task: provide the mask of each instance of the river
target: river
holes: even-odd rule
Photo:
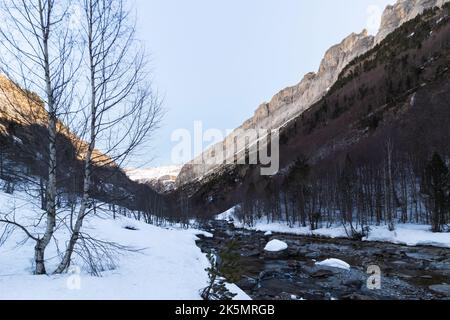
[[[264,233],[236,228],[225,221],[212,221],[203,227],[215,236],[211,238],[201,236],[197,244],[203,252],[218,251],[225,247],[232,240],[236,241],[237,267],[239,280],[235,283],[254,300],[346,300],[400,300],[427,300],[450,299],[450,250],[436,247],[410,247],[386,243],[362,242],[343,239],[325,239],[274,233],[266,237]],[[339,269],[315,265],[319,261],[330,258],[340,259],[351,265],[351,270]],[[289,246],[287,250],[276,253],[269,253],[264,251],[265,244],[274,239],[285,241]],[[378,266],[381,272],[380,277],[372,277],[367,273],[370,266]],[[376,286],[368,286],[373,282]]]

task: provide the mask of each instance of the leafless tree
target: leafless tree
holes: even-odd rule
[[[139,146],[143,146],[152,133],[157,127],[162,115],[161,105],[151,87],[147,70],[147,62],[145,51],[135,37],[135,27],[125,0],[80,0],[84,16],[82,20],[81,42],[85,47],[80,51],[85,52],[85,68],[88,78],[83,82],[87,88],[86,119],[88,147],[81,151],[84,161],[84,183],[80,209],[74,225],[71,229],[71,236],[64,255],[56,273],[63,273],[70,265],[75,246],[80,238],[83,223],[89,212],[88,208],[93,190],[92,176],[96,168],[121,165]],[[101,149],[102,153],[96,152],[97,146]]]
[[[393,143],[391,139],[387,139],[386,144],[386,158],[385,181],[385,185],[386,191],[385,202],[386,202],[385,206],[387,211],[387,215],[388,225],[390,231],[394,231],[395,227],[393,215],[394,211],[396,211],[395,198],[395,187],[393,175]]]
[[[22,119],[32,121],[37,118],[47,128],[48,142],[48,154],[45,159],[48,170],[48,177],[46,187],[46,218],[41,221],[46,224],[44,235],[29,236],[36,241],[35,252],[36,274],[45,274],[45,251],[53,236],[56,225],[56,203],[57,189],[56,172],[57,168],[56,149],[56,140],[58,132],[58,119],[63,117],[70,107],[73,80],[76,73],[77,67],[72,55],[74,46],[72,35],[67,22],[67,16],[70,0],[10,0],[2,1],[1,8],[2,23],[0,27],[0,42],[1,52],[0,57],[1,71],[23,91],[25,99],[20,103],[29,103],[29,109]],[[42,102],[46,112],[42,112],[38,107]],[[16,101],[11,101],[12,106],[16,106]]]

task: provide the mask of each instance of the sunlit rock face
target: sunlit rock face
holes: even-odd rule
[[[45,102],[37,94],[22,88],[10,80],[4,75],[0,73],[0,135],[7,136],[11,135],[10,129],[4,124],[11,122],[18,124],[25,127],[35,125],[46,127],[48,123],[48,113],[45,108]],[[88,148],[88,144],[71,131],[63,122],[57,120],[57,131],[69,140],[77,150],[77,158],[84,161]],[[100,166],[117,166],[111,158],[98,150],[94,150],[92,158],[94,163]]]
[[[375,43],[381,42],[386,36],[404,23],[414,18],[425,10],[434,7],[440,7],[450,0],[399,0],[396,4],[387,6],[383,14],[380,29],[375,39]]]
[[[255,112],[254,116],[246,121],[222,142],[206,151],[195,159],[184,166],[175,183],[180,186],[193,180],[199,179],[220,167],[215,150],[241,150],[246,145],[235,145],[237,141],[246,141],[238,138],[242,130],[255,129],[275,129],[281,127],[287,122],[299,115],[324,96],[328,90],[338,79],[340,73],[352,60],[368,51],[381,41],[389,34],[404,23],[414,18],[425,10],[437,6],[441,6],[450,0],[399,0],[395,5],[387,7],[383,14],[379,31],[375,37],[370,35],[365,29],[360,33],[353,33],[347,37],[340,43],[327,50],[323,58],[318,71],[306,74],[297,85],[283,89],[272,98],[270,102],[261,104]],[[235,157],[235,154],[228,154],[228,160]],[[238,153],[237,158],[241,158]]]

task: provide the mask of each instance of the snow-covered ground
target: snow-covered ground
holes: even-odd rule
[[[450,248],[450,232],[444,233],[431,233],[431,227],[426,225],[404,224],[399,224],[393,232],[389,231],[387,227],[371,227],[371,231],[368,237],[364,241],[375,241],[388,242],[411,246],[416,246],[423,245]]]
[[[450,232],[444,233],[432,233],[430,225],[402,224],[398,224],[395,231],[391,232],[387,226],[371,226],[369,236],[362,240],[367,241],[373,241],[386,242],[410,246],[432,246],[450,248]],[[285,223],[268,223],[263,220],[256,222],[253,227],[248,227],[238,220],[234,215],[234,209],[231,209],[216,217],[219,220],[224,220],[232,222],[236,227],[263,232],[267,234],[274,233],[279,233],[309,236],[315,236],[331,238],[348,238],[345,228],[341,225],[333,226],[330,228],[322,228],[312,231],[307,227],[296,226],[292,228]]]
[[[120,299],[196,300],[200,299],[199,291],[207,285],[208,277],[205,270],[209,265],[207,258],[195,244],[197,234],[210,235],[201,231],[190,229],[160,228],[123,217],[113,220],[108,212],[89,218],[84,230],[97,239],[113,242],[128,249],[115,253],[114,267],[107,271],[102,272],[100,277],[90,276],[83,261],[77,256],[70,274],[58,276],[32,276],[33,253],[34,243],[26,238],[23,232],[16,230],[0,248],[0,299],[54,299],[58,300],[65,299],[75,300],[80,299],[96,300],[101,299],[115,300]],[[36,210],[29,195],[17,191],[13,196],[0,192],[1,213],[16,211],[16,218],[22,216],[21,221],[27,221],[22,217]],[[46,253],[48,271],[53,271],[58,262],[58,246],[61,251],[64,247],[64,242],[69,234],[62,227],[57,234],[58,243],[53,242]],[[250,299],[236,285],[229,285],[230,290],[238,295],[235,299]],[[0,232],[4,226],[0,224]]]
[[[235,217],[235,208],[232,208],[216,216],[216,220],[223,221],[234,221]]]

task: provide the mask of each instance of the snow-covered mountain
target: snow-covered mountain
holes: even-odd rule
[[[161,167],[142,169],[126,169],[125,171],[129,178],[132,180],[140,183],[149,185],[157,191],[160,192],[167,192],[171,191],[175,187],[175,183],[178,176],[183,166],[165,166]]]

